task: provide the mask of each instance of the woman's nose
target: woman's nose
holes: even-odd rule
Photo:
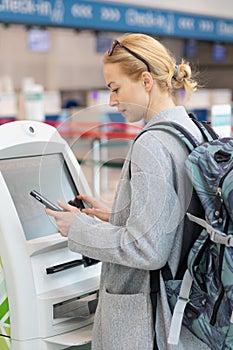
[[[113,95],[115,94],[110,94],[109,106],[110,105],[112,107],[116,106],[118,103],[116,96]]]

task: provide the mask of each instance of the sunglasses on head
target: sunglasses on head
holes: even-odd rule
[[[125,46],[120,42],[118,40],[114,40],[112,44],[112,45],[108,51],[108,55],[111,56],[112,56],[113,53],[116,46],[118,45],[129,53],[133,56],[141,61],[146,65],[148,72],[151,72],[150,67],[147,61],[135,52]]]

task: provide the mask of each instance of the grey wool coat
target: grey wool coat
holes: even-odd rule
[[[99,301],[95,317],[92,346],[92,350],[153,350],[154,329],[150,298],[149,270],[159,269],[168,261],[173,273],[176,272],[180,253],[183,228],[183,216],[189,202],[191,186],[184,172],[184,162],[187,156],[187,150],[181,141],[164,131],[155,130],[144,133],[130,149],[122,170],[120,179],[114,200],[110,222],[103,222],[83,214],[78,215],[72,224],[68,236],[69,247],[71,250],[102,261],[102,266]],[[171,314],[167,301],[162,276],[158,298],[156,333],[159,350],[208,350],[207,346],[196,338],[186,329],[182,329],[180,341],[178,346],[172,346],[167,343]],[[191,131],[200,140],[202,135],[189,117],[183,107],[178,106],[166,110],[153,117],[146,127],[159,121],[176,121]],[[129,160],[130,158],[131,177],[129,179]]]

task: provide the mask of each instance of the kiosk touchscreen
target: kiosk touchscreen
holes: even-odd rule
[[[55,128],[44,123],[32,121],[17,121],[0,126],[0,201],[1,205],[0,218],[0,350],[53,350],[64,349],[88,343],[91,339],[91,333],[94,314],[98,298],[100,263],[70,251],[67,245],[67,238],[61,236],[58,232],[55,221],[45,213],[45,206],[31,195],[32,191],[41,195],[56,205],[58,199],[68,202],[74,200],[78,193],[91,194],[88,184],[74,155],[66,142],[59,134]]]

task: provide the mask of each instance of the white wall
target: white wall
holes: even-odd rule
[[[27,47],[27,29],[23,26],[19,26],[13,25],[6,28],[0,25],[0,77],[9,76],[12,78],[15,89],[21,89],[22,81],[23,77],[33,76],[36,83],[41,83],[47,90],[58,89],[87,89],[91,87],[103,87],[105,83],[102,76],[102,70],[101,66],[102,54],[97,54],[95,48],[95,36],[91,33],[87,31],[78,33],[73,30],[50,28],[52,46],[50,51],[46,53],[30,52]]]
[[[52,30],[53,38],[53,44],[52,51],[48,59],[48,67],[49,75],[46,80],[46,85],[48,89],[59,87],[61,89],[87,89],[91,87],[101,87],[105,84],[102,75],[102,54],[96,53],[95,35],[89,32],[84,32],[78,33],[72,30],[62,29]]]

